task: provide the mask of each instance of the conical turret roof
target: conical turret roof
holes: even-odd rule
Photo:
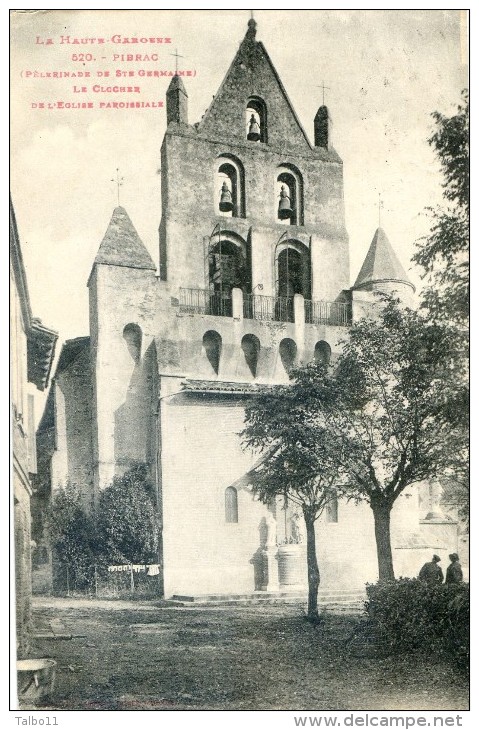
[[[375,233],[364,261],[355,283],[353,289],[365,288],[369,285],[375,283],[396,281],[408,285],[413,289],[415,288],[409,279],[386,235],[382,228],[378,228]]]
[[[107,231],[104,236],[95,259],[95,264],[105,264],[135,268],[156,270],[154,262],[140,238],[127,213],[123,207],[119,206],[114,209]]]

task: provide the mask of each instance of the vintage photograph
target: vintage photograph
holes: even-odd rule
[[[15,620],[13,709],[24,712],[79,711],[296,711],[296,727],[322,717],[353,726],[356,713],[426,712],[457,725],[469,707],[469,268],[469,19],[467,10],[77,10],[10,10],[11,75],[10,275],[12,478]]]

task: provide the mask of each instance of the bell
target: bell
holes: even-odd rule
[[[293,211],[291,204],[290,199],[285,189],[285,185],[282,185],[281,188],[279,205],[278,210],[278,218],[282,220],[288,219],[292,217]]]
[[[252,113],[249,125],[249,131],[247,137],[248,140],[253,141],[257,141],[261,139],[260,131],[260,127],[253,114]]]
[[[233,210],[234,206],[233,207],[232,197],[231,193],[225,181],[224,181],[222,185],[221,192],[221,196],[219,206],[219,210],[222,212],[228,212]]]

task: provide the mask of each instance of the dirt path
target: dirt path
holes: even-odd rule
[[[54,658],[58,665],[54,701],[46,706],[50,709],[95,710],[163,709],[168,710],[250,710],[271,709],[294,710],[464,710],[468,708],[467,684],[451,667],[411,655],[378,659],[351,656],[344,643],[357,621],[357,616],[328,614],[322,627],[313,627],[305,621],[298,607],[163,608],[146,603],[61,599],[39,599],[34,609],[37,626],[46,626],[52,621],[74,639],[37,639],[33,656]]]

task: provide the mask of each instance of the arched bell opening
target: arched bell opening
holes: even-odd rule
[[[246,112],[246,137],[248,141],[255,142],[267,142],[267,114],[265,102],[258,97],[250,97],[247,103]]]
[[[247,334],[242,338],[241,345],[244,354],[245,360],[253,376],[256,377],[258,359],[260,350],[260,341],[254,334]]]
[[[246,243],[241,239],[233,239],[221,232],[211,241],[209,251],[209,279],[210,301],[210,313],[221,316],[232,316],[232,288],[238,288],[248,294],[251,290],[251,280],[249,258]]]
[[[301,174],[291,165],[287,166],[282,166],[281,170],[277,176],[275,188],[277,203],[277,220],[283,224],[288,225],[303,225],[303,187]]]
[[[216,201],[217,211],[220,215],[227,217],[244,217],[245,212],[244,171],[241,162],[231,156],[227,156],[227,159],[220,159],[216,177],[216,193],[217,197]]]

